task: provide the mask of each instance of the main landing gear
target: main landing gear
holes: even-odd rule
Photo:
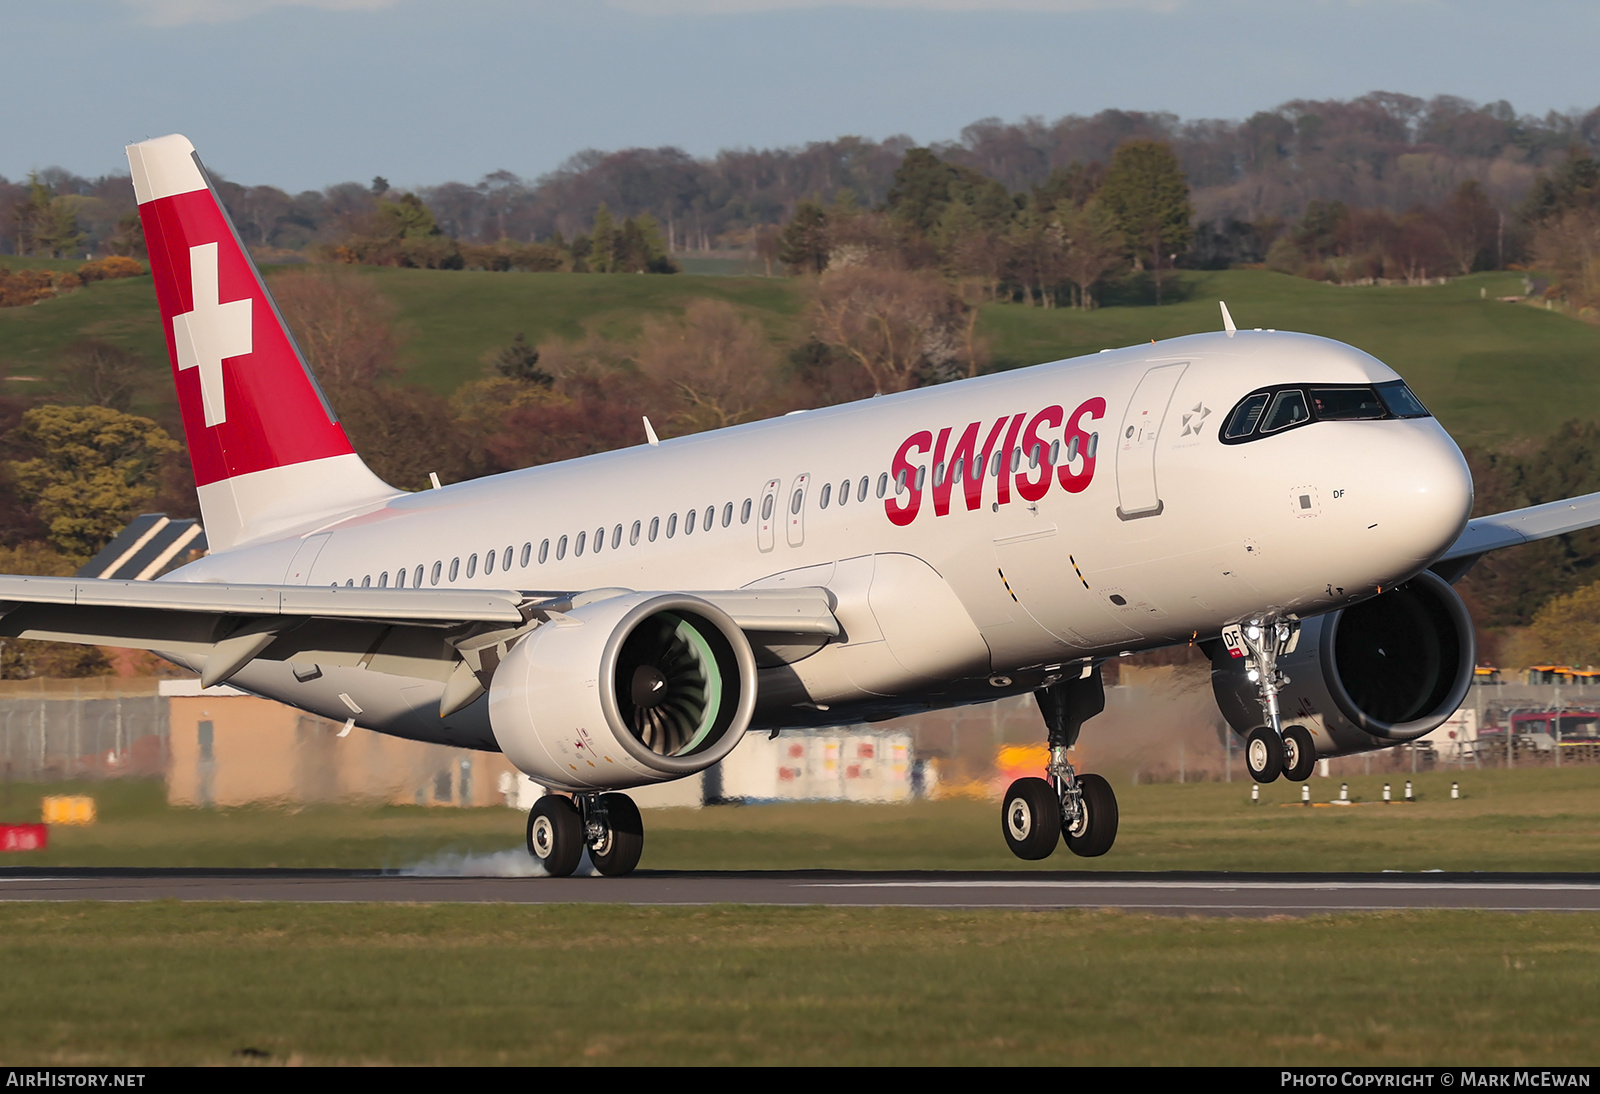
[[[1015,781],[1005,793],[1002,811],[1002,832],[1011,851],[1021,859],[1040,860],[1052,854],[1061,839],[1074,854],[1094,858],[1111,850],[1118,828],[1118,805],[1110,784],[1098,774],[1077,774],[1067,758],[1068,749],[1075,743],[1084,721],[1104,710],[1104,688],[1097,665],[1077,678],[1059,681],[1034,692],[1048,729],[1050,756],[1045,778],[1026,778]]]
[[[527,833],[527,849],[551,877],[568,877],[576,870],[586,846],[597,872],[609,876],[621,876],[633,872],[640,858],[643,844],[642,818],[635,803],[626,795],[614,793],[584,793],[571,798],[551,794],[541,797],[530,810]]]
[[[1295,619],[1258,618],[1224,629],[1224,646],[1245,658],[1248,678],[1258,686],[1260,703],[1266,724],[1255,729],[1247,736],[1245,748],[1246,765],[1253,782],[1268,783],[1282,776],[1299,783],[1310,777],[1317,758],[1314,740],[1306,728],[1299,725],[1283,727],[1277,700],[1278,692],[1290,681],[1276,666],[1277,657],[1293,652],[1298,639],[1299,621]]]

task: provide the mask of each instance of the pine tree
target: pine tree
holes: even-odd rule
[[[1166,143],[1147,140],[1126,141],[1115,153],[1098,195],[1137,255],[1149,257],[1154,275],[1157,305],[1161,302],[1161,269],[1168,254],[1183,252],[1192,235],[1191,221],[1193,213],[1188,197],[1188,185],[1176,157]]]
[[[54,258],[73,255],[83,246],[85,236],[78,226],[71,202],[66,197],[53,195],[50,187],[33,174],[30,178],[28,198],[16,206],[13,212],[19,253]]]
[[[605,273],[615,272],[616,267],[616,231],[612,217],[606,204],[602,202],[596,211],[588,261],[589,269],[594,272]]]
[[[794,215],[782,231],[779,241],[779,257],[792,273],[821,273],[827,268],[830,252],[827,214],[817,201],[799,201]]]
[[[518,332],[510,344],[496,355],[494,362],[497,372],[508,379],[549,388],[554,384],[554,377],[538,367],[540,356],[539,351],[527,342],[524,333]]]

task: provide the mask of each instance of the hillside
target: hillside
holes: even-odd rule
[[[1304,331],[1340,339],[1373,353],[1401,372],[1460,442],[1496,446],[1545,435],[1568,418],[1600,419],[1600,329],[1553,312],[1494,299],[1522,291],[1520,274],[1480,274],[1438,287],[1337,287],[1255,269],[1177,274],[1179,302],[1162,307],[1108,306],[1092,312],[1038,309],[1015,304],[985,304],[978,330],[990,343],[996,368],[1007,368],[1220,327],[1217,299],[1225,299],[1240,325]],[[407,334],[403,379],[444,392],[485,373],[484,357],[522,331],[534,344],[581,337],[586,330],[628,338],[647,315],[677,313],[698,296],[725,300],[757,317],[776,341],[798,342],[806,284],[797,280],[723,277],[451,272],[384,268],[364,270],[395,303]],[[32,307],[0,309],[0,365],[13,395],[51,391],[54,361],[66,344],[80,337],[98,337],[139,353],[152,362],[149,400],[169,401],[163,340],[149,280],[103,282]]]

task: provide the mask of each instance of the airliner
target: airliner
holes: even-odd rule
[[[0,577],[0,634],[151,649],[202,677],[382,734],[502,753],[547,791],[528,814],[527,847],[549,876],[571,875],[586,851],[599,874],[629,874],[644,847],[641,814],[625,790],[692,775],[724,759],[747,732],[851,724],[1028,693],[1036,695],[1049,764],[1002,796],[1001,834],[1019,858],[1106,854],[1115,842],[1119,810],[1109,782],[1071,762],[1081,726],[1104,708],[1101,664],[1129,652],[1195,642],[1210,654],[1218,706],[1244,742],[1252,779],[1307,778],[1317,758],[1386,748],[1427,734],[1460,706],[1474,671],[1473,627],[1452,585],[1486,551],[1600,524],[1600,494],[1469,521],[1473,483],[1458,446],[1393,370],[1369,354],[1324,337],[1237,328],[1222,305],[1225,328],[663,441],[643,421],[639,446],[412,493],[382,483],[352,448],[187,139],[173,134],[127,148],[210,553],[156,581]]]

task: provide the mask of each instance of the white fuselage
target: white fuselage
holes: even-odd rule
[[[849,404],[409,494],[286,535],[213,554],[171,576],[184,581],[394,585],[469,588],[574,591],[608,588],[691,591],[788,584],[832,589],[844,635],[825,645],[766,650],[758,723],[783,724],[785,710],[816,720],[849,721],[863,703],[972,701],[958,685],[994,679],[998,688],[1028,670],[1216,635],[1223,625],[1264,609],[1310,616],[1363,598],[1426,567],[1457,537],[1471,509],[1471,479],[1458,449],[1434,418],[1317,423],[1239,445],[1219,442],[1221,421],[1245,393],[1274,383],[1371,384],[1397,378],[1381,361],[1337,342],[1301,335],[1249,331],[1192,336]],[[287,666],[256,662],[235,678],[243,687],[342,719],[354,701],[369,728],[493,747],[479,702],[440,737],[413,714],[438,696],[439,684],[345,668],[304,681]],[[981,482],[952,481],[958,443],[974,424],[977,456],[962,455],[962,474],[982,461]]]

